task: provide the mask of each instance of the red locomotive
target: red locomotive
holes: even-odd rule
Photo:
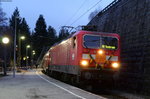
[[[65,79],[66,75],[75,81],[95,80],[99,80],[104,79],[108,77],[112,77],[115,72],[119,70],[120,66],[120,38],[118,34],[110,33],[95,32],[89,31],[85,31],[81,30],[73,34],[72,36],[65,40],[51,47],[44,57],[43,60],[42,64],[49,74],[51,74],[55,73],[59,76],[63,76]]]

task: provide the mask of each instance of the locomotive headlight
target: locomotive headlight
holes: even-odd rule
[[[113,63],[112,62],[112,67],[116,69],[119,68],[119,63],[115,63],[117,62]]]
[[[104,51],[100,49],[99,51],[98,49],[98,54],[102,55],[104,52]]]
[[[85,67],[88,66],[89,63],[87,62],[89,61],[83,60],[81,61],[81,65]]]

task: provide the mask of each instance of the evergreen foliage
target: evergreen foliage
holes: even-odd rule
[[[39,59],[38,58],[40,55],[44,47],[45,48],[49,48],[55,43],[68,37],[69,35],[69,33],[67,29],[63,28],[61,29],[59,33],[59,37],[57,37],[56,32],[56,31],[52,26],[48,26],[48,29],[45,21],[45,20],[43,16],[44,15],[39,15],[39,17],[36,22],[36,25],[34,31],[32,31],[32,35],[30,35],[30,29],[27,23],[25,18],[21,18],[20,15],[18,8],[16,8],[13,13],[10,19],[9,20],[9,26],[13,29],[12,33],[14,37],[15,29],[16,26],[16,31],[17,45],[19,45],[19,38],[20,36],[24,36],[26,37],[24,41],[21,41],[21,46],[22,52],[21,50],[22,56],[25,56],[26,51],[25,48],[26,50],[26,45],[30,44],[32,49],[34,49],[36,53],[35,59]],[[13,42],[12,43],[13,45]]]
[[[69,32],[68,29],[62,28],[59,33],[59,38],[57,39],[62,40],[68,37],[69,36]]]
[[[16,33],[17,45],[18,43],[19,37],[21,36],[25,36],[26,38],[26,43],[31,43],[29,42],[30,40],[30,30],[28,25],[25,19],[26,18],[21,18],[20,15],[18,8],[16,8],[14,12],[13,13],[13,14],[9,20],[10,24],[10,26],[13,30],[13,34],[15,31],[15,23],[16,25]]]
[[[10,24],[9,25],[13,29],[13,31],[15,31],[15,24],[16,24],[16,26],[17,28],[16,28],[16,32],[18,36],[18,33],[21,27],[20,27],[20,24],[21,24],[21,18],[20,18],[20,14],[18,8],[15,9],[15,11],[13,12],[13,14],[9,20],[9,22]],[[16,22],[16,23],[15,23]]]
[[[6,21],[8,19],[4,16],[6,15],[3,11],[1,7],[0,8],[0,26],[2,26],[6,25]]]
[[[21,33],[20,34],[28,38],[30,37],[30,29],[25,19],[26,18],[23,18],[20,25],[20,29]]]
[[[40,15],[37,21],[36,22],[35,32],[32,37],[32,40],[34,48],[36,49],[37,57],[39,56],[42,50],[47,44],[47,38],[48,40],[47,35],[47,33],[46,26],[47,28],[45,20],[43,16],[44,15]]]
[[[25,40],[23,40],[25,41],[21,40],[22,50],[21,48],[22,52],[22,55],[25,56],[26,50],[25,50],[27,45],[31,45],[31,40],[30,29],[25,19],[26,18],[22,18],[20,25],[19,36],[19,37],[23,36],[25,36]],[[19,40],[20,38],[17,39]]]
[[[57,42],[56,30],[52,27],[50,25],[47,30],[48,36],[47,37],[49,38],[48,42],[49,46],[51,46],[55,43]]]
[[[43,16],[44,15],[40,15],[36,23],[35,31],[35,35],[40,36],[45,36],[43,37],[47,36],[47,33],[46,26],[47,28],[45,20]]]
[[[30,34],[30,29],[25,19],[26,18],[21,18],[20,15],[18,8],[16,8],[11,17],[9,20],[9,25],[12,29],[13,30],[12,33],[14,39],[15,28],[16,30],[16,45],[18,45],[17,48],[18,46],[17,51],[16,53],[18,58],[19,54],[19,49],[18,49],[21,45],[21,49],[20,47],[22,55],[20,56],[26,56],[26,52],[25,48],[26,50],[26,45],[31,45]],[[20,38],[21,36],[25,36],[25,40],[23,42]],[[12,43],[13,48],[14,47],[13,44],[13,42]],[[20,41],[21,44],[19,44]],[[14,41],[15,40],[11,40],[13,41]],[[13,56],[13,51],[12,54]]]
[[[56,43],[57,40],[56,31],[52,26],[48,26],[48,30],[47,27],[44,17],[42,16],[44,15],[39,15],[39,17],[37,21],[36,22],[35,32],[33,33],[32,38],[33,45],[36,50],[37,55],[36,53],[37,59],[40,55],[41,53],[42,55],[42,51],[43,49],[51,47],[54,43]]]

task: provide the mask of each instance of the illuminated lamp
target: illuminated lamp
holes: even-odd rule
[[[119,63],[115,62],[116,63],[112,63],[112,67],[116,69],[119,68]]]
[[[104,52],[104,51],[100,49],[99,51],[98,49],[98,54],[102,55]]]
[[[87,67],[89,65],[88,61],[84,60],[82,60],[81,63],[82,66]]]

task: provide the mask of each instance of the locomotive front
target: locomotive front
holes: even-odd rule
[[[79,63],[81,70],[81,75],[83,79],[88,79],[86,80],[93,79],[98,79],[102,78],[109,79],[106,77],[112,77],[115,72],[119,70],[120,66],[120,39],[119,35],[115,34],[103,33],[83,33],[81,37],[80,44],[80,50],[82,54],[80,54],[81,59],[80,59]]]

